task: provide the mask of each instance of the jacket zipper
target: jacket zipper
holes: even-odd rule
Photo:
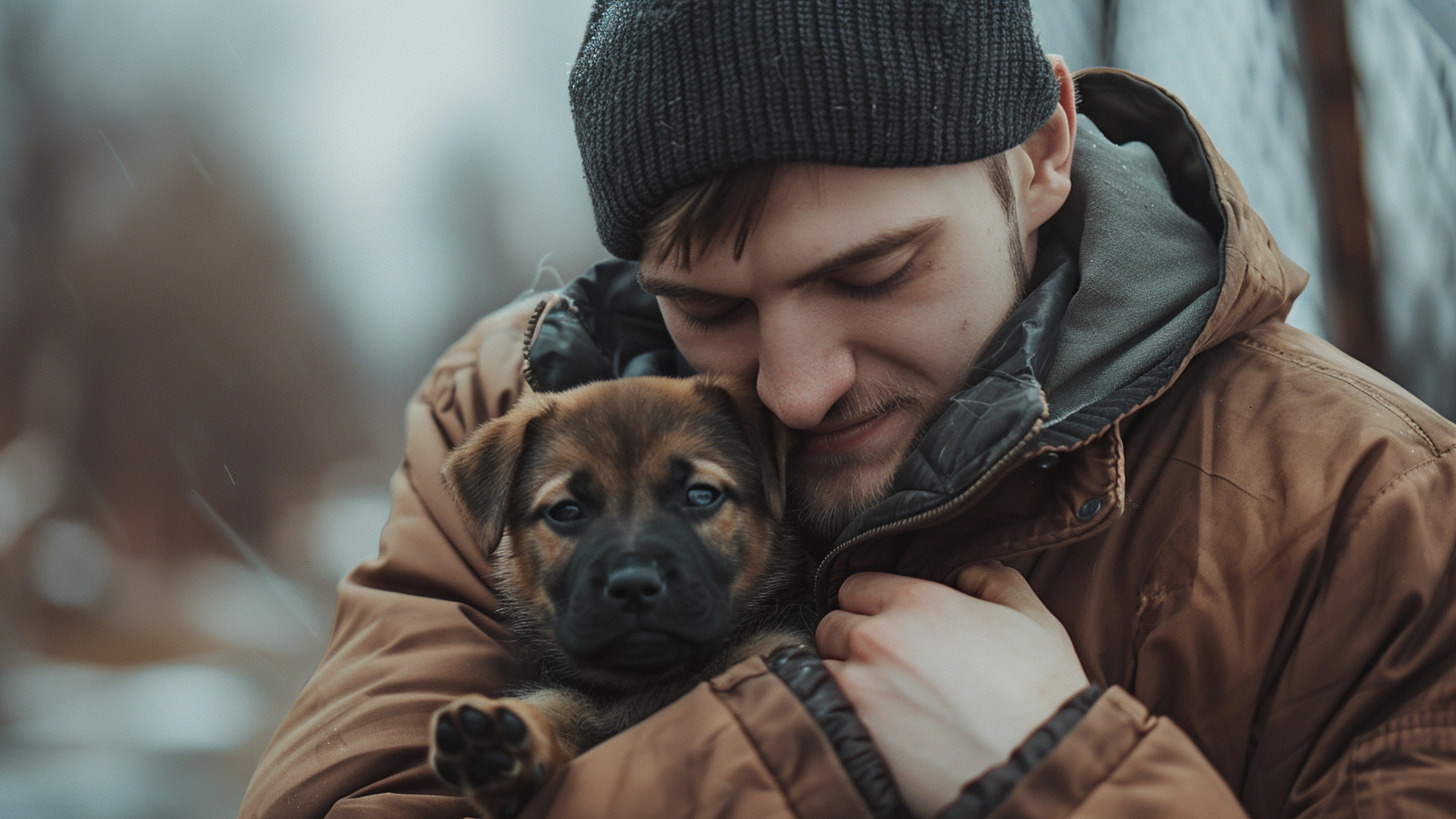
[[[999,476],[1013,460],[1021,454],[1043,427],[1044,419],[1038,419],[1016,444],[968,487],[949,501],[932,509],[868,530],[835,547],[821,559],[816,570],[814,584],[814,603],[817,609],[824,597],[824,585],[827,568],[831,560],[850,548],[861,544],[873,537],[911,528],[951,513],[974,498],[992,479]]]

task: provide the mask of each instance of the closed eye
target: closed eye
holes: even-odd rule
[[[670,299],[681,319],[690,326],[699,329],[709,329],[730,322],[746,303],[746,299],[706,296],[683,296]]]
[[[909,277],[915,261],[914,257],[893,273],[881,279],[865,284],[842,280],[838,283],[844,293],[853,299],[865,301],[870,301],[878,299],[891,293]]]

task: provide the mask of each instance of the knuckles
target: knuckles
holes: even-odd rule
[[[1028,586],[1023,576],[1015,570],[999,563],[970,565],[957,574],[955,586],[963,593],[990,601],[1001,600],[1008,595]]]
[[[898,648],[905,643],[900,624],[882,617],[868,617],[841,611],[829,612],[821,621],[816,634],[816,642],[821,653],[827,657],[853,662],[872,663],[898,656]]]

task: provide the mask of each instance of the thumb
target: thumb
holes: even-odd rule
[[[1057,622],[1053,616],[1020,573],[998,562],[984,564],[976,564],[965,568],[957,575],[955,587],[964,593],[991,603],[1008,607],[1044,624],[1048,621]]]

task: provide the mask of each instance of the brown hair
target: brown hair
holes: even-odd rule
[[[642,243],[644,250],[655,254],[659,264],[671,260],[680,267],[689,268],[695,249],[700,252],[732,234],[734,258],[740,258],[750,236],[761,216],[771,187],[780,166],[776,163],[763,163],[724,173],[679,191],[670,197],[643,230]]]
[[[642,232],[642,248],[655,256],[658,263],[671,262],[687,270],[695,254],[700,254],[718,242],[732,237],[734,258],[739,259],[760,219],[780,165],[776,163],[763,163],[727,172],[679,191],[670,198]],[[989,156],[991,180],[1009,226],[1016,225],[1015,198],[1005,152]],[[1024,253],[1016,231],[1011,231],[1012,259],[1020,263],[1023,283],[1027,275]]]

